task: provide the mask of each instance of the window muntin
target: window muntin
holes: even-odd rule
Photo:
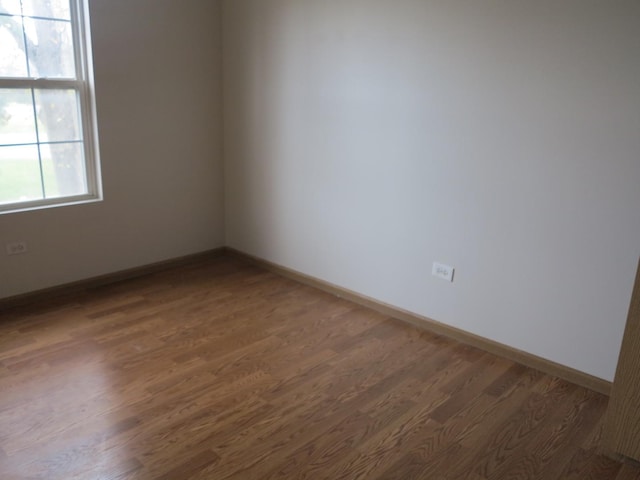
[[[97,157],[95,149],[95,123],[92,113],[93,102],[91,97],[88,40],[83,22],[85,3],[81,0],[0,0],[0,212],[99,199],[99,183],[97,177]]]

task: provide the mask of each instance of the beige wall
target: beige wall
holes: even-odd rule
[[[459,328],[609,380],[613,377],[640,246],[640,1],[632,0],[224,0],[226,242],[230,246]],[[430,277],[432,261],[446,262],[458,268],[453,285]]]
[[[220,5],[218,1],[182,0],[91,0],[90,7],[93,42],[102,168],[105,200],[100,203],[0,216],[0,298],[214,248],[223,245],[223,176],[221,152],[221,55]],[[29,254],[11,257],[4,255],[4,243],[24,239],[28,244]]]

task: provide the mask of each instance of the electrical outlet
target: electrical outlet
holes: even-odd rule
[[[453,283],[455,269],[453,267],[435,262],[434,261],[432,269],[432,275],[434,276]]]
[[[7,244],[6,245],[6,249],[7,255],[16,255],[23,254],[28,252],[27,243],[24,241],[19,241]]]

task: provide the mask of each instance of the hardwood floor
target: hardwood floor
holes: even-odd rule
[[[520,479],[640,480],[640,469],[608,459],[596,453],[607,397],[489,354],[416,329],[382,315],[231,258],[223,257],[86,292],[71,299],[61,299],[0,312],[0,478],[5,479],[400,479],[459,480]]]

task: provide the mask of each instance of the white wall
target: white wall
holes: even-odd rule
[[[0,216],[0,298],[203,251],[223,245],[223,170],[221,144],[221,31],[220,2],[193,0],[91,0],[90,7],[97,92],[97,104],[105,201],[97,204],[51,209]],[[25,239],[30,251],[25,255],[10,257],[4,255],[4,243]]]
[[[230,246],[442,322],[609,380],[613,377],[640,248],[640,2],[635,0],[228,0],[223,2],[225,119],[226,239]],[[429,276],[434,259],[457,267],[455,283],[449,284]]]

